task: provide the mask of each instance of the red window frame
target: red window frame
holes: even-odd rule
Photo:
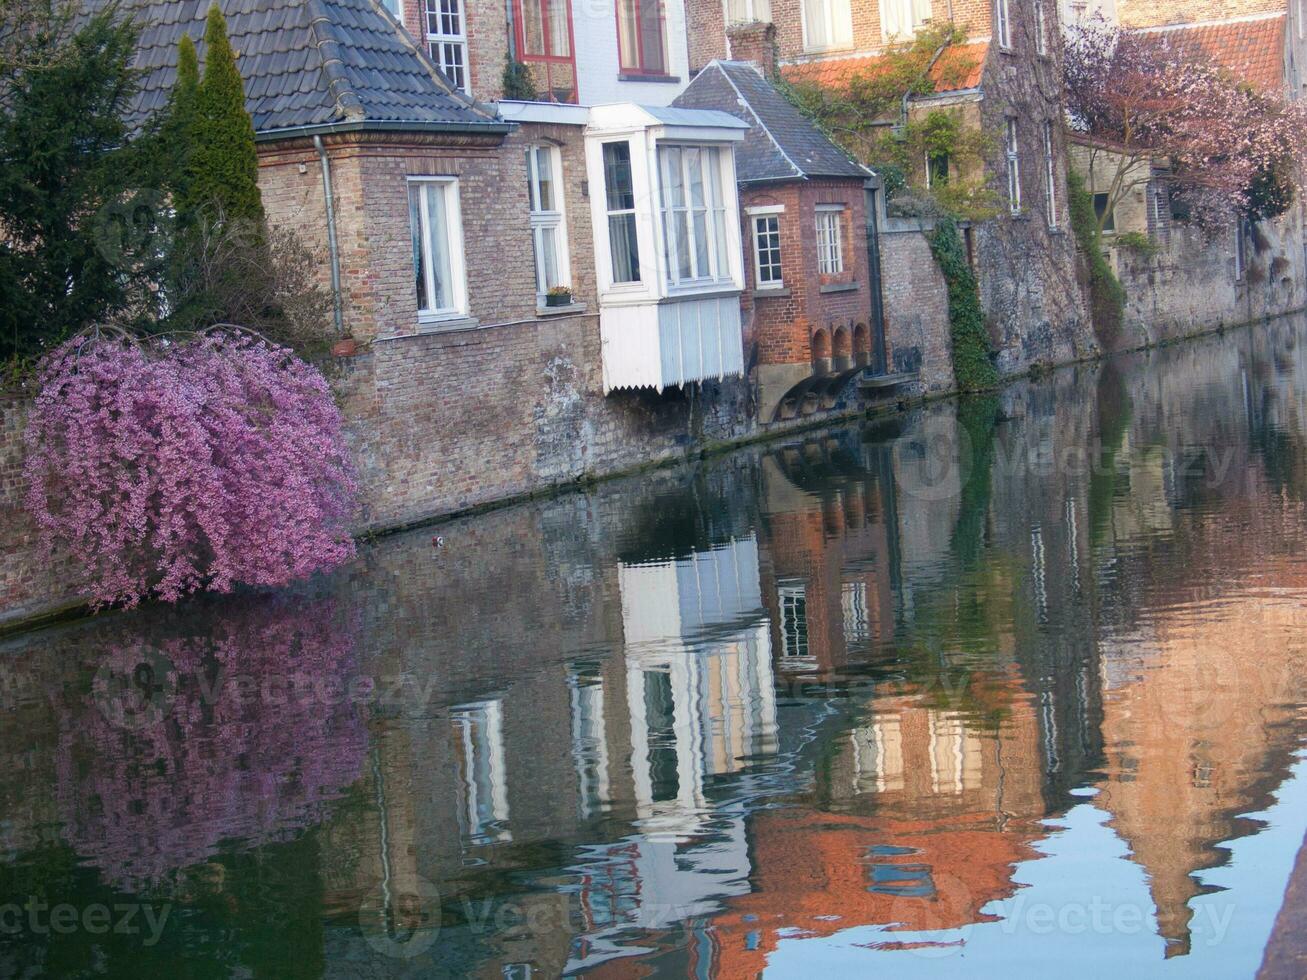
[[[670,73],[666,28],[665,8],[663,0],[615,0],[615,21],[619,53],[619,73],[623,75],[645,75],[653,77],[667,77]],[[659,35],[659,46],[662,65],[655,69],[648,68],[643,64],[645,21],[643,7],[651,3],[656,6]],[[622,2],[629,2],[634,8],[634,23],[636,35],[636,48],[633,66],[628,58],[628,52],[623,50],[622,37]]]
[[[554,101],[553,73],[548,67],[552,65],[565,65],[571,68],[571,89],[567,98],[559,101],[574,103],[578,101],[578,91],[575,52],[575,42],[572,13],[570,0],[551,0],[563,4],[565,11],[569,54],[561,55],[550,52],[550,37],[547,4],[550,0],[513,0],[514,26],[514,37],[518,57],[523,63],[544,65],[549,101]],[[526,48],[524,8],[529,3],[538,8],[543,43],[546,50],[545,54],[528,54]]]

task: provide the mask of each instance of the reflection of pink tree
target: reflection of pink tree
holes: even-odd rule
[[[287,837],[324,819],[328,803],[358,778],[367,744],[362,708],[349,694],[354,668],[354,629],[324,601],[293,607],[267,601],[233,610],[186,633],[143,642],[141,634],[105,644],[105,662],[149,665],[161,694],[155,712],[126,727],[100,690],[77,701],[62,727],[58,752],[58,799],[68,843],[116,885],[133,888],[161,881],[170,872],[208,859],[227,838],[255,844]],[[158,676],[161,666],[171,664],[170,677]]]

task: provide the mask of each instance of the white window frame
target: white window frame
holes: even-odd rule
[[[770,0],[738,0],[739,4],[743,6],[745,13],[744,19],[734,19],[731,14],[732,0],[723,0],[723,8],[724,24],[729,25],[739,23],[762,22],[770,22],[772,18]]]
[[[1054,229],[1058,227],[1056,184],[1056,173],[1054,151],[1053,122],[1045,121],[1043,131],[1045,166],[1046,194],[1046,218],[1049,229]]]
[[[730,281],[732,277],[730,257],[731,239],[727,229],[730,211],[729,198],[732,188],[727,185],[727,175],[723,170],[723,156],[731,151],[718,145],[659,141],[656,154],[658,188],[667,267],[666,277],[669,288],[693,287]],[[669,187],[664,183],[665,155],[678,152],[683,203],[675,205],[669,200]],[[689,275],[681,277],[680,256],[674,228],[675,219],[680,213],[686,216]],[[688,151],[697,151],[700,162],[704,207],[693,207],[690,193],[691,155]],[[704,229],[708,239],[706,244],[707,270],[698,268],[698,233],[694,219],[696,210],[704,213]]]
[[[422,11],[422,26],[430,59],[446,76],[455,87],[467,94],[471,93],[466,28],[466,0],[424,0]],[[446,30],[445,18],[453,18],[455,31]],[[434,32],[430,29],[433,16],[441,30]],[[453,52],[458,52],[458,65],[448,56]]]
[[[780,608],[779,627],[781,642],[777,667],[782,670],[797,671],[815,671],[819,666],[811,651],[810,622],[808,617],[806,589],[803,584],[778,585],[778,604]]]
[[[1005,122],[1005,154],[1007,166],[1007,177],[1010,212],[1015,215],[1021,213],[1021,198],[1020,165],[1017,125],[1017,118],[1009,116]]]
[[[538,306],[544,306],[546,293],[551,286],[547,281],[542,244],[545,235],[552,232],[554,240],[557,281],[554,285],[571,286],[568,236],[565,218],[565,205],[563,191],[561,154],[558,147],[549,145],[530,145],[526,151],[530,221],[535,267],[535,279]],[[554,209],[540,208],[538,172],[542,156],[550,166]]]
[[[995,32],[1000,49],[1011,50],[1011,33],[1009,0],[995,0]]]
[[[844,205],[816,205],[815,210],[815,220],[818,266],[819,275],[837,275],[844,272],[843,239],[842,232]]]
[[[932,14],[930,0],[880,0],[879,6],[882,37],[886,42],[911,39],[924,26],[931,21]]]
[[[424,286],[425,302],[419,301],[418,317],[420,322],[432,322],[466,317],[468,313],[464,245],[458,178],[443,176],[414,176],[407,179],[407,187],[420,186],[420,246],[423,251]],[[430,238],[430,194],[437,191],[443,194],[446,214],[447,249],[449,253],[451,306],[440,308],[428,305],[435,295],[433,260],[428,253]]]
[[[502,700],[494,699],[457,705],[450,708],[450,717],[460,757],[459,784],[461,832],[466,842],[473,844],[509,842],[513,839],[508,824],[510,818],[507,791],[506,754],[504,749]]]
[[[648,257],[641,254],[644,249],[640,231],[641,218],[640,214],[641,192],[636,168],[638,151],[634,141],[626,139],[603,140],[599,145],[597,161],[602,179],[605,238],[608,245],[608,282],[610,287],[617,289],[628,289],[642,286],[646,274],[645,263]],[[632,203],[630,208],[610,208],[609,203],[608,175],[604,149],[610,145],[626,145],[628,158],[627,162]],[[635,278],[619,280],[613,253],[613,217],[629,217],[631,221],[630,226],[633,230],[633,238],[635,266]]]
[[[1047,56],[1048,52],[1046,25],[1045,0],[1036,0],[1035,6],[1036,24],[1036,44],[1037,54],[1042,57]]]
[[[759,291],[784,289],[784,261],[780,241],[780,218],[785,209],[783,205],[748,207],[745,214],[749,217],[750,235],[754,258],[754,288]],[[775,263],[768,262],[768,266],[774,265],[780,277],[774,280],[764,281],[762,277],[762,257],[759,245],[759,222],[776,221],[777,246]]]
[[[803,0],[801,21],[804,50],[810,52],[841,50],[852,48],[853,41],[851,0]],[[829,40],[825,43],[817,43],[812,37],[809,28],[810,12],[815,14],[819,12],[825,35]],[[837,3],[840,7],[839,11],[835,10]]]
[[[1246,218],[1240,217],[1235,219],[1234,228],[1234,278],[1237,283],[1243,281],[1246,273],[1246,242],[1245,238]]]

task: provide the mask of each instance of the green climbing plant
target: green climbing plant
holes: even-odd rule
[[[1096,336],[1104,350],[1110,350],[1119,345],[1123,332],[1125,292],[1104,256],[1101,234],[1094,209],[1092,196],[1086,188],[1082,177],[1073,171],[1068,171],[1068,200],[1072,230],[1076,241],[1089,291],[1091,317]]]
[[[957,388],[962,391],[980,391],[996,387],[999,379],[993,360],[975,276],[970,266],[956,221],[950,216],[939,218],[929,236],[930,249],[946,281],[953,363]]]

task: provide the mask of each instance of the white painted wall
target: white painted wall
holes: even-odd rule
[[[669,105],[684,89],[689,80],[687,25],[683,0],[664,0],[665,32],[670,74],[680,80],[676,83],[620,81],[615,0],[572,0],[573,25],[579,90],[578,97],[581,105],[596,105],[615,102],[630,102],[659,106]]]

